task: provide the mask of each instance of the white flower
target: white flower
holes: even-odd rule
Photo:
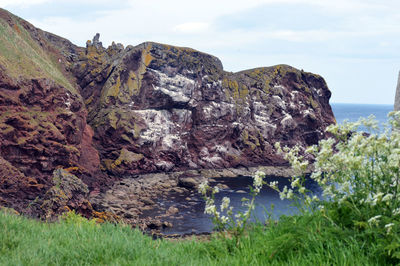
[[[215,205],[208,205],[208,206],[206,205],[204,213],[207,214],[208,214],[212,215],[216,213],[216,209]]]
[[[400,182],[398,182],[397,178],[396,177],[392,177],[392,183],[390,185],[391,187],[395,187],[399,184],[400,184]]]
[[[291,185],[293,188],[298,186],[300,183],[300,178],[296,178],[291,184]]]
[[[225,196],[222,200],[221,207],[221,212],[222,212],[226,209],[228,209],[230,202],[230,198],[226,197]]]
[[[206,195],[207,189],[209,188],[207,179],[206,181],[203,182],[199,185],[198,190],[202,195]]]
[[[218,187],[214,187],[213,190],[213,192],[214,194],[219,193],[219,188]]]
[[[286,185],[283,190],[279,193],[280,197],[281,201],[282,200],[286,199],[286,195],[288,191],[288,189]]]
[[[229,208],[227,212],[227,214],[231,216],[233,213],[233,207],[232,206],[230,207]]]
[[[293,199],[294,193],[293,195],[293,190],[291,189],[289,189],[287,194],[287,198],[289,199]]]
[[[371,203],[372,206],[376,206],[377,204],[381,202],[384,195],[384,193],[380,192],[378,192],[378,193],[374,195]]]
[[[309,146],[305,151],[307,153],[314,154],[317,150],[317,146],[315,145],[311,145],[313,146]]]
[[[400,208],[396,208],[398,209],[394,209],[392,212],[393,215],[395,216],[400,214]]]
[[[221,221],[223,224],[227,224],[229,220],[229,218],[225,216],[221,216]]]
[[[387,229],[387,234],[389,234],[390,233],[392,228],[394,225],[394,223],[390,223],[385,225],[385,229]]]
[[[393,194],[389,193],[385,195],[382,199],[383,202],[389,201],[393,198]]]
[[[265,177],[265,173],[261,171],[258,171],[254,174],[253,179],[253,183],[254,189],[256,193],[259,193],[261,188],[262,188],[263,184],[263,178]]]
[[[381,217],[381,215],[376,215],[378,216],[375,216],[369,219],[368,222],[370,224],[378,224],[379,220]]]
[[[278,181],[273,181],[269,183],[269,186],[274,189],[277,190],[278,188]]]

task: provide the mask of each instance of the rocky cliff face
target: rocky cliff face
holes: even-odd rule
[[[98,154],[91,144],[91,127],[86,123],[87,111],[74,78],[67,69],[75,52],[79,49],[66,40],[35,28],[31,24],[16,17],[4,10],[0,10],[0,165],[0,204],[14,207],[20,211],[24,210],[28,203],[43,195],[53,184],[52,180],[53,172],[56,168],[67,168],[80,172],[81,177],[86,179],[97,171],[99,164]]]
[[[176,47],[155,43],[145,43],[135,47],[129,46],[124,49],[120,46],[114,45],[105,50],[98,41],[98,35],[92,42],[88,42],[86,50],[75,64],[74,72],[78,78],[84,100],[89,111],[88,121],[95,131],[95,144],[100,153],[102,167],[110,174],[121,175],[129,175],[148,172],[204,168],[222,168],[242,166],[269,165],[279,165],[285,163],[275,152],[273,144],[278,141],[291,146],[297,144],[304,146],[314,144],[324,136],[324,128],[335,121],[329,104],[330,92],[322,77],[284,65],[248,70],[236,73],[225,72],[220,61],[215,57],[187,48]]]
[[[219,58],[191,49],[152,43],[124,47],[114,43],[106,49],[99,43],[99,34],[82,49],[60,37],[40,30],[0,8],[0,204],[23,210],[34,200],[38,209],[48,205],[50,193],[54,197],[55,169],[64,168],[88,184],[88,191],[77,193],[79,200],[74,200],[74,190],[69,189],[68,200],[64,199],[54,212],[65,207],[79,209],[79,201],[84,205],[85,213],[90,216],[90,204],[81,199],[89,192],[96,195],[115,179],[145,173],[266,165],[284,165],[285,161],[275,153],[274,143],[279,141],[284,145],[310,145],[325,137],[324,128],[335,121],[329,102],[331,94],[323,78],[285,65],[254,69],[233,73],[224,71]],[[70,176],[64,172],[57,172],[57,176]]]

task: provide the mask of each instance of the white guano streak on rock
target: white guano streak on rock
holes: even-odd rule
[[[66,93],[66,99],[62,99],[64,100],[64,103],[68,110],[70,110],[71,102],[70,95],[67,91]]]
[[[229,114],[233,114],[234,112],[235,105],[234,104],[226,103],[221,104],[221,103],[214,102],[210,102],[210,103],[204,106],[202,110],[203,112],[204,118],[208,120],[215,119],[213,120],[218,119]]]
[[[276,95],[275,95],[273,96],[272,97],[272,98],[274,102],[274,104],[278,105],[281,109],[285,110],[286,108],[284,101],[281,99],[282,98]]]
[[[280,123],[281,123],[281,125],[285,128],[290,128],[294,126],[294,121],[291,115],[287,113],[285,113],[285,115],[283,119],[282,119]]]
[[[186,148],[182,141],[178,133],[180,126],[179,124],[175,124],[172,120],[172,115],[169,111],[165,110],[158,110],[148,109],[146,110],[137,110],[132,112],[136,115],[140,117],[145,121],[147,128],[141,132],[140,139],[145,142],[150,142],[154,144],[161,141],[162,150],[179,149]]]
[[[212,164],[217,163],[222,160],[222,158],[215,154],[212,157],[209,153],[209,151],[207,147],[203,147],[200,152],[200,158],[201,160]]]
[[[307,115],[312,115],[310,116],[314,115],[314,111],[313,110],[309,108],[310,109],[303,110],[300,112],[303,116],[304,117],[309,116]]]
[[[276,129],[276,125],[273,124],[270,119],[270,115],[268,111],[267,106],[261,102],[255,101],[253,107],[254,105],[254,117],[255,123],[257,127],[260,131],[264,138],[267,138],[274,133]]]
[[[159,71],[152,69],[148,69],[157,75],[159,82],[158,86],[153,86],[154,90],[159,90],[165,94],[170,96],[173,101],[183,103],[188,103],[195,88],[196,81],[188,78],[180,74],[175,75],[174,77],[170,77],[167,75]]]

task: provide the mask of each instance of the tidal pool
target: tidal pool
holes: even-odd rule
[[[210,215],[204,214],[205,202],[199,193],[192,192],[186,193],[171,193],[162,197],[157,200],[157,204],[161,209],[156,208],[145,212],[144,215],[154,217],[161,214],[164,210],[171,207],[176,208],[180,211],[172,216],[164,220],[171,222],[174,226],[161,230],[164,235],[175,234],[195,234],[208,233],[213,230],[213,224]],[[264,223],[270,213],[272,219],[276,220],[282,215],[290,215],[296,213],[297,209],[293,206],[293,202],[289,200],[280,200],[279,193],[266,186],[264,186],[256,198],[256,207],[253,213],[252,222],[257,220]],[[253,183],[252,177],[242,176],[231,178],[217,178],[214,182],[210,182],[211,187],[220,184],[226,187],[214,196],[218,209],[223,197],[229,197],[235,213],[239,211],[245,212],[246,208],[242,206],[242,197],[251,198],[249,186]],[[282,177],[270,176],[265,178],[266,182],[278,181],[281,189],[286,185],[290,186],[290,179]],[[306,184],[306,188],[310,189],[314,194],[320,196],[321,190],[316,183],[311,180],[307,180]],[[275,205],[273,211],[271,211],[271,204]]]

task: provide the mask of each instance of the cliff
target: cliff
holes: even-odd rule
[[[219,58],[192,49],[147,42],[136,46],[113,44],[107,48],[102,47],[98,34],[85,48],[76,46],[67,40],[37,28],[4,10],[0,10],[0,204],[33,214],[50,216],[66,209],[75,209],[90,216],[94,212],[87,199],[89,193],[97,194],[113,184],[114,180],[139,174],[203,169],[249,167],[263,165],[276,166],[287,164],[275,151],[273,144],[278,141],[285,145],[310,145],[325,137],[324,128],[335,121],[329,102],[331,93],[322,77],[284,65],[260,68],[233,73],[224,71]],[[68,181],[60,191],[60,179]]]
[[[82,94],[89,113],[88,122],[94,130],[95,145],[100,154],[101,165],[109,174],[126,175],[158,171],[174,171],[186,169],[209,168],[222,168],[242,166],[269,165],[279,165],[285,163],[275,152],[273,144],[278,141],[291,146],[296,144],[307,145],[314,144],[324,136],[324,128],[335,121],[329,105],[330,92],[322,77],[284,65],[248,70],[235,73],[225,72],[218,58],[187,48],[176,47],[155,43],[144,43],[135,47],[129,46],[124,49],[120,46],[113,45],[106,49],[99,44],[96,36],[93,42],[88,42],[86,50],[75,64],[73,71],[78,79]]]

